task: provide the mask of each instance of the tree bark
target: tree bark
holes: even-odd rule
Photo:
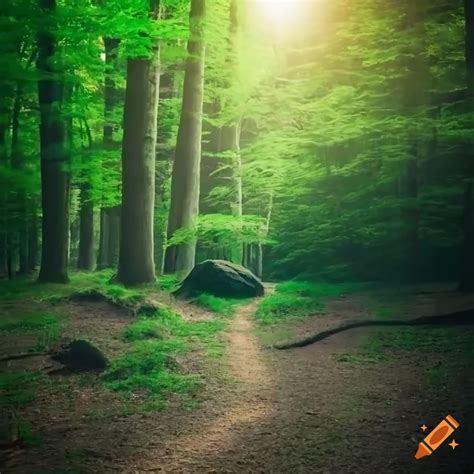
[[[41,181],[43,218],[42,233],[42,256],[39,277],[39,282],[67,282],[69,215],[69,194],[70,182],[68,168],[68,156],[65,146],[65,124],[61,114],[61,107],[63,99],[63,84],[56,76],[57,72],[54,66],[54,57],[56,49],[56,41],[51,25],[42,25],[37,40],[38,48],[37,67],[39,75],[38,86],[38,95],[40,114]],[[39,5],[46,20],[51,20],[55,14],[56,0],[39,0]]]
[[[155,278],[153,224],[154,225],[155,169],[159,83],[159,43],[155,42],[150,59],[129,59],[127,65],[127,83],[124,116],[124,130],[122,160],[122,202],[120,236],[120,248],[117,281],[127,285],[133,285],[153,282]],[[158,13],[158,2],[152,2],[152,15],[156,20]]]
[[[95,265],[94,246],[94,207],[91,198],[91,191],[89,183],[83,183],[81,187],[80,196],[81,203],[80,214],[80,228],[79,243],[78,262],[77,266],[79,270],[91,271],[94,270]]]
[[[83,172],[83,181],[80,190],[80,204],[79,227],[79,242],[77,266],[79,270],[90,271],[94,270],[95,265],[94,244],[94,204],[92,200],[91,186],[89,183],[89,173]],[[86,120],[84,120],[84,126],[87,138],[87,148],[92,149],[93,145],[92,135],[90,129]]]
[[[188,42],[188,56],[186,60],[182,108],[172,175],[171,194],[171,205],[168,226],[168,237],[172,237],[179,228],[195,233],[199,210],[199,198],[203,96],[204,68],[204,54],[205,50],[203,34],[203,20],[205,12],[205,0],[192,0],[190,15],[190,38]],[[187,242],[167,248],[165,263],[165,271],[169,273],[179,273],[185,275],[191,271],[195,264],[196,238],[192,236]]]
[[[241,221],[243,216],[242,174],[242,163],[240,149],[240,125],[237,121],[223,127],[221,131],[222,141],[221,140],[222,147],[221,152],[231,155],[230,156],[232,175],[233,200],[230,204],[231,212],[236,219]],[[242,262],[243,254],[243,245],[239,244],[230,249],[231,261],[238,263]]]
[[[30,199],[30,215],[28,220],[29,224],[28,241],[28,267],[30,271],[35,271],[38,263],[38,219],[37,204],[36,199]]]

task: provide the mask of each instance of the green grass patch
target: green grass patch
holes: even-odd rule
[[[237,306],[248,303],[249,299],[224,298],[205,293],[203,293],[194,299],[194,303],[201,307],[210,311],[218,315],[225,316],[232,316],[235,312]]]
[[[260,303],[257,309],[255,316],[257,320],[260,324],[267,325],[283,322],[287,320],[301,318],[321,312],[324,308],[322,302],[316,299],[289,293],[277,293],[265,297]]]
[[[35,395],[35,390],[37,383],[45,380],[45,376],[40,372],[18,372],[14,373],[0,373],[0,409],[17,408],[27,404],[33,400]]]
[[[20,421],[18,425],[18,435],[20,440],[29,448],[40,447],[43,445],[43,438],[38,433],[33,430],[31,423],[24,421]]]
[[[427,381],[433,383],[447,381],[457,376],[462,377],[468,373],[474,359],[474,332],[471,330],[451,328],[431,327],[420,327],[392,328],[374,331],[367,337],[366,341],[360,349],[352,353],[340,353],[335,355],[336,361],[360,365],[395,360],[399,358],[413,357],[418,358],[424,367],[424,373]]]
[[[0,331],[8,331],[35,330],[50,326],[54,326],[59,324],[58,316],[51,313],[29,313],[29,314],[10,316],[0,318]]]
[[[293,281],[282,282],[276,285],[276,292],[283,294],[291,294],[314,299],[332,297],[337,297],[353,293],[358,291],[362,291],[368,288],[368,284],[354,282],[340,283],[314,282],[291,280]]]
[[[23,332],[32,332],[36,334],[37,340],[36,345],[30,348],[33,351],[44,351],[49,350],[54,343],[59,339],[61,328],[61,324],[66,319],[60,318],[57,314],[49,313],[29,313],[10,316],[0,318],[0,331],[20,333]]]
[[[167,397],[172,394],[187,397],[194,395],[199,387],[203,382],[201,374],[187,374],[177,361],[178,354],[182,354],[198,348],[204,349],[209,357],[217,357],[222,355],[222,345],[216,335],[224,328],[225,322],[221,319],[192,322],[183,320],[180,316],[170,309],[160,309],[153,315],[141,316],[123,332],[123,339],[130,343],[130,347],[126,354],[112,362],[110,367],[103,376],[106,386],[112,390],[125,394],[141,394],[145,401],[139,408],[143,410],[158,409],[165,407]],[[137,407],[132,407],[135,413]]]
[[[170,275],[161,275],[158,280],[158,284],[159,288],[165,291],[169,291],[170,292],[178,288],[180,282],[177,276],[172,274]]]
[[[324,311],[324,298],[337,297],[363,290],[368,286],[360,283],[354,283],[334,284],[323,282],[318,282],[298,281],[294,280],[280,283],[276,285],[276,292],[263,298],[258,307],[255,315],[258,322],[263,325],[270,325],[323,313]]]

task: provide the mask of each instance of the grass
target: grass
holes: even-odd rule
[[[33,351],[45,351],[50,350],[51,346],[55,344],[60,337],[61,324],[65,319],[51,312],[36,312],[4,317],[0,319],[0,331],[17,333],[26,331],[36,333],[37,340],[35,346],[30,349]]]
[[[58,316],[51,313],[29,313],[29,314],[10,316],[0,318],[0,331],[36,330],[41,329],[45,327],[58,325],[59,323]]]
[[[0,409],[17,408],[30,402],[34,399],[36,384],[45,380],[45,376],[40,372],[18,372],[14,373],[0,373]]]
[[[353,353],[340,353],[335,355],[336,361],[360,365],[382,362],[408,357],[413,357],[419,360],[424,370],[425,379],[430,383],[436,384],[440,382],[445,382],[455,377],[462,377],[468,372],[474,358],[474,331],[452,328],[422,327],[416,328],[393,328],[375,331],[370,334],[361,348]]]
[[[263,325],[271,325],[295,319],[299,319],[303,318],[324,312],[324,298],[340,296],[364,289],[364,285],[357,283],[335,284],[320,282],[296,281],[280,282],[276,287],[276,293],[268,295],[262,299],[258,307],[255,315],[258,322]]]
[[[177,395],[185,399],[194,396],[203,382],[201,375],[187,373],[177,361],[177,356],[200,348],[204,349],[209,357],[219,357],[222,353],[222,346],[216,335],[223,329],[225,322],[221,319],[193,322],[183,320],[180,315],[169,309],[161,309],[150,315],[140,317],[123,332],[122,336],[130,345],[128,350],[125,354],[114,361],[103,376],[106,386],[113,391],[128,395],[142,395],[144,402],[140,408],[145,411],[152,409],[160,409],[165,407],[168,396],[172,394]],[[133,411],[136,412],[137,407],[133,405]]]
[[[232,316],[235,312],[237,306],[248,302],[248,299],[222,298],[207,293],[203,293],[194,299],[194,303],[218,315],[223,316]]]
[[[171,292],[172,291],[176,289],[179,285],[179,280],[177,276],[175,275],[161,275],[158,280],[158,285],[162,290]]]

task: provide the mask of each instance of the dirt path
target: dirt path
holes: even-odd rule
[[[364,337],[363,330],[336,336],[322,343],[302,349],[280,352],[263,348],[255,336],[253,314],[256,305],[252,303],[239,310],[228,330],[229,352],[229,369],[236,382],[216,392],[205,406],[190,414],[184,433],[163,442],[161,435],[152,442],[153,449],[132,467],[138,472],[201,473],[386,473],[465,472],[466,463],[458,470],[448,449],[442,452],[434,462],[421,464],[414,460],[414,449],[422,436],[419,430],[420,422],[433,423],[449,407],[447,387],[440,388],[439,392],[426,391],[410,361],[359,367],[337,363],[333,354],[339,350],[349,351]],[[465,412],[458,410],[459,416],[468,415],[470,407],[464,405]],[[132,472],[130,464],[123,472]]]
[[[423,383],[416,361],[408,359],[362,366],[338,363],[333,354],[340,351],[351,352],[366,334],[360,330],[341,334],[315,345],[288,351],[266,350],[256,336],[253,316],[257,302],[240,307],[223,336],[227,343],[227,365],[222,378],[209,380],[205,401],[194,410],[172,409],[160,412],[92,419],[82,416],[77,400],[59,418],[51,405],[52,420],[45,431],[44,442],[47,449],[26,450],[24,458],[15,460],[5,472],[29,473],[49,472],[131,473],[154,472],[177,473],[335,473],[440,473],[473,472],[467,448],[453,456],[449,448],[440,451],[436,458],[422,463],[414,460],[414,451],[422,435],[418,427],[425,423],[431,427],[439,422],[440,413],[455,411],[460,422],[470,430],[467,419],[474,411],[469,389],[464,394],[455,387],[428,387]],[[360,313],[357,300],[345,299],[333,304],[335,314],[310,319],[300,325],[299,331],[314,331],[323,328],[339,315]],[[52,470],[59,457],[66,460],[67,470]],[[472,430],[459,439],[464,447],[473,439]]]

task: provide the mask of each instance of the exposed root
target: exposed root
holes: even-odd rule
[[[464,325],[470,325],[474,324],[474,309],[473,309],[443,315],[425,316],[409,320],[395,320],[391,321],[363,320],[350,323],[331,329],[319,333],[300,340],[288,343],[274,345],[273,347],[280,350],[302,347],[318,342],[335,334],[349,330],[362,327],[399,326],[412,326],[435,325],[445,326]]]

